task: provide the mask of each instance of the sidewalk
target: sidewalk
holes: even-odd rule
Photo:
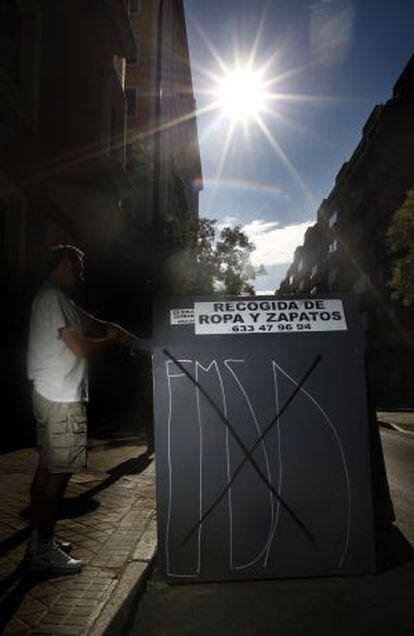
[[[379,424],[397,431],[410,434],[414,434],[414,411],[399,411],[395,412],[387,411],[377,411],[377,419]]]
[[[36,463],[36,455],[34,449],[26,449],[0,456],[0,633],[13,634],[99,635],[104,633],[121,634],[128,617],[128,610],[137,598],[149,572],[156,548],[155,503],[155,472],[154,461],[143,456],[145,448],[134,441],[114,441],[108,442],[92,442],[88,474],[75,475],[70,482],[57,527],[57,536],[74,544],[73,556],[87,562],[80,574],[56,578],[39,578],[26,572],[22,564],[29,532],[28,523],[28,496],[30,483]]]

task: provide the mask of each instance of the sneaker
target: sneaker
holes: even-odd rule
[[[71,542],[62,540],[63,539],[55,538],[55,543],[59,549],[66,553],[66,554],[70,554],[73,549],[73,545]]]
[[[28,542],[26,552],[26,558],[37,551],[38,540],[36,531],[34,531],[31,537]],[[59,549],[66,553],[66,554],[70,554],[73,549],[73,544],[67,541],[65,541],[56,537],[52,539]]]
[[[80,572],[83,564],[82,561],[74,559],[69,556],[62,550],[58,547],[54,541],[38,543],[36,550],[28,553],[26,559],[27,568],[31,571],[40,572],[47,572],[55,574],[74,574]]]

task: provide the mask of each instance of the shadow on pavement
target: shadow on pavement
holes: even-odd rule
[[[69,497],[64,499],[58,513],[58,519],[79,517],[89,513],[95,510],[100,506],[99,502],[94,500],[93,497],[110,487],[122,477],[128,475],[141,474],[153,461],[153,457],[148,453],[144,453],[138,457],[129,459],[114,467],[107,471],[109,476],[101,482],[76,497]],[[9,552],[29,538],[31,531],[29,525],[11,535],[0,543],[0,557],[2,558]],[[28,520],[30,519],[30,506],[26,506],[20,513],[22,517]],[[0,581],[0,590],[4,582]]]
[[[108,488],[124,476],[138,474],[144,471],[154,461],[150,453],[144,453],[138,457],[129,459],[114,467],[108,471],[109,475],[105,480],[76,497],[65,498],[59,510],[58,518],[73,518],[87,514],[99,507],[99,502],[93,499],[94,496]],[[27,572],[23,560],[14,570],[0,581],[0,633],[1,634],[9,621],[16,612],[24,598],[34,586],[56,576],[40,575]],[[0,543],[0,556],[3,557],[9,552],[28,539],[32,530],[27,526]],[[30,507],[25,507],[21,513],[24,518],[30,519]]]
[[[109,487],[119,480],[122,476],[140,474],[152,463],[153,459],[145,453],[137,458],[132,458],[127,460],[107,471],[109,476],[101,482],[91,488],[77,497],[66,497],[59,508],[58,519],[79,517],[89,513],[96,509],[100,504],[92,498]]]
[[[16,613],[20,605],[26,596],[38,583],[42,583],[53,578],[57,578],[56,575],[36,574],[28,571],[25,567],[24,561],[22,561],[13,572],[12,572],[0,582],[0,598],[9,590],[10,590],[6,597],[0,601],[0,634],[3,632],[8,623]],[[59,574],[59,579],[63,576]]]
[[[0,558],[2,558],[9,552],[14,549],[29,538],[31,531],[30,527],[26,527],[19,530],[15,533],[0,543]],[[0,588],[1,590],[2,581],[0,581]]]
[[[376,537],[377,565],[377,572],[380,573],[403,565],[414,560],[414,549],[401,532],[393,523],[377,528]]]

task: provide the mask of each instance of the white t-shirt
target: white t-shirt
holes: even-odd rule
[[[47,282],[42,287],[33,302],[30,323],[27,362],[28,378],[34,381],[34,387],[37,392],[48,400],[59,402],[78,402],[87,397],[87,364],[85,359],[76,357],[60,337],[60,329],[67,328],[81,333],[81,323],[75,304],[66,296],[64,292]]]

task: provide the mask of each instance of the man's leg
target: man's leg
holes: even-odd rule
[[[72,558],[62,550],[53,538],[58,506],[63,498],[66,487],[72,473],[57,473],[43,467],[39,466],[34,477],[31,489],[31,495],[34,533],[26,553],[26,562],[29,570],[41,572],[49,572],[59,574],[66,574],[79,573],[82,567],[82,562]]]
[[[81,570],[82,562],[68,556],[68,546],[63,546],[61,542],[56,542],[53,537],[58,507],[63,498],[65,490],[72,473],[82,467],[86,460],[86,419],[83,405],[79,403],[66,403],[52,402],[34,392],[34,412],[37,423],[39,458],[39,464],[31,486],[31,496],[34,532],[26,554],[26,562],[30,570],[58,573],[75,573]]]
[[[33,526],[39,540],[44,541],[52,539],[56,522],[57,511],[59,504],[62,500],[68,483],[72,473],[55,473],[46,468],[38,466],[31,487],[31,501],[33,520]]]
[[[40,466],[38,466],[32,481],[30,491],[31,514],[32,528],[36,533],[38,532],[39,520],[40,513],[39,510],[40,502],[44,486],[45,473],[45,469]]]

